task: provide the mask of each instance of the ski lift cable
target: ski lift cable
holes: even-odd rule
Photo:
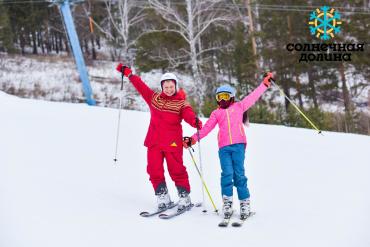
[[[310,5],[282,5],[264,4],[252,3],[251,5],[258,8],[259,10],[282,11],[306,12],[309,12],[316,8],[320,7],[322,6]],[[332,8],[341,10],[341,13],[352,14],[359,14],[370,15],[370,7],[352,7],[344,6],[345,7],[336,6],[332,7]],[[46,3],[50,3],[50,0],[3,0],[0,4],[14,4],[35,3],[39,4]],[[234,7],[236,6],[242,9],[246,9],[247,7],[241,4],[236,4],[224,3],[223,6],[230,7]],[[177,2],[175,1],[170,3],[174,5],[184,6],[187,4],[183,2]],[[147,5],[149,2],[139,0],[134,2],[141,5]],[[224,8],[218,7],[214,7],[213,10],[221,10]]]

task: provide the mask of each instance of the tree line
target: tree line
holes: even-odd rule
[[[95,1],[91,0],[78,4],[72,5],[74,20],[83,52],[87,59],[109,59],[115,61],[121,60],[143,72],[155,69],[183,71],[193,76],[194,88],[190,91],[191,101],[200,113],[206,116],[216,107],[213,93],[216,87],[226,82],[236,86],[240,97],[247,95],[258,84],[264,71],[269,70],[275,71],[277,75],[276,81],[285,93],[323,129],[368,134],[370,133],[370,122],[368,114],[361,110],[369,106],[370,95],[368,100],[357,97],[370,89],[370,60],[368,56],[368,42],[370,35],[370,3],[366,1],[326,1],[327,5],[339,12],[342,23],[340,33],[330,40],[322,40],[311,35],[308,22],[311,13],[322,6],[322,1],[285,0],[283,4],[278,5],[272,0],[200,0],[169,1],[155,0],[142,1],[126,0],[115,0]],[[64,52],[69,53],[69,46],[60,13],[57,6],[50,6],[49,2],[25,0],[18,4],[7,4],[8,0],[2,0],[0,4],[0,50],[10,53],[32,54],[43,54]],[[287,99],[282,104],[276,99],[283,98],[276,89],[270,98],[264,98],[263,102],[248,112],[252,122],[282,124],[300,127],[309,127],[306,121],[302,119]],[[301,54],[298,50],[290,51],[286,48],[288,44],[363,44],[363,52],[352,52],[350,61],[336,61],[316,60],[299,62]],[[336,104],[339,112],[327,111],[321,105]],[[109,58],[97,54],[97,50],[103,46],[109,53]]]

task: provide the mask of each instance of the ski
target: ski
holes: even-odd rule
[[[177,206],[178,203],[171,202],[169,206],[165,208],[161,209],[157,209],[157,211],[151,212],[144,211],[140,213],[140,216],[145,217],[150,217],[161,213],[176,206]]]
[[[245,221],[257,213],[253,212],[250,212],[250,213],[247,217],[243,218],[239,218],[239,220],[232,223],[231,225],[234,227],[241,227]]]
[[[159,215],[159,218],[164,219],[170,219],[182,214],[186,212],[187,211],[191,210],[194,206],[196,207],[200,207],[201,205],[201,203],[197,203],[195,204],[191,203],[191,205],[187,207],[182,210],[178,211],[175,212],[170,214],[166,214],[164,213]]]
[[[220,227],[227,227],[229,224],[234,211],[232,211],[230,215],[224,216],[223,220],[217,225]]]

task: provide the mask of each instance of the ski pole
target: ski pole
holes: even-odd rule
[[[202,163],[201,150],[200,140],[199,125],[199,119],[200,118],[196,117],[196,122],[197,134],[198,142],[199,158],[200,170],[200,174],[203,175]],[[203,212],[206,213],[207,211],[205,207],[205,201],[204,186],[202,186],[202,198]]]
[[[197,171],[199,175],[204,188],[205,188],[205,189],[212,204],[215,212],[216,213],[218,214],[218,210],[213,200],[207,187],[200,170],[199,169],[196,163],[193,155],[190,149],[189,148],[189,153],[192,159],[193,163],[196,168]],[[194,151],[191,146],[190,148],[192,149],[193,153]]]
[[[118,119],[117,128],[116,137],[115,154],[114,159],[113,159],[116,165],[117,160],[118,146],[119,140],[120,126],[121,112],[123,97],[123,87],[124,75],[122,70],[121,77],[121,92],[122,94],[119,103],[119,110]]]
[[[288,97],[280,87],[276,84],[274,79],[272,78],[270,79],[272,83],[275,87],[277,87],[280,92],[294,107],[309,123],[312,127],[318,131],[318,134],[322,134],[323,135],[321,130],[306,116],[292,100]]]

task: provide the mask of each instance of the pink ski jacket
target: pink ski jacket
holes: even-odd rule
[[[204,137],[218,124],[219,128],[218,139],[218,144],[219,148],[229,145],[240,143],[247,143],[244,129],[243,120],[243,113],[251,107],[261,96],[267,89],[267,86],[262,82],[255,90],[248,95],[242,100],[231,105],[226,109],[219,108],[215,110],[211,113],[210,117],[203,127],[199,132],[200,140]],[[196,133],[191,137],[198,142],[198,137]]]

